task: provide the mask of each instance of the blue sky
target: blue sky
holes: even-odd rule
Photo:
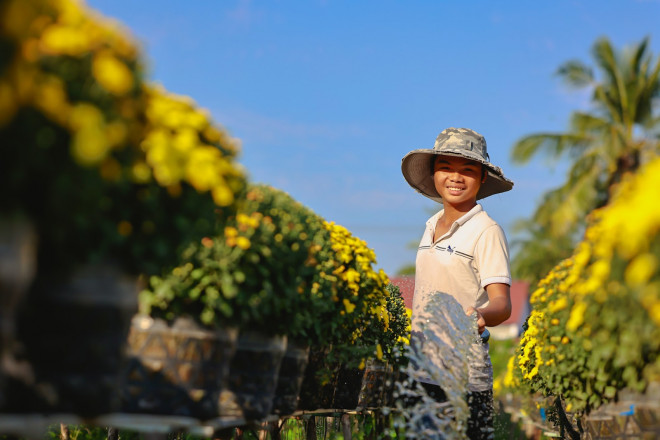
[[[151,79],[164,85],[171,92],[188,95],[211,112],[214,120],[243,142],[241,161],[252,181],[267,183],[284,190],[325,218],[345,226],[375,250],[380,268],[392,275],[402,265],[414,262],[415,253],[407,244],[420,238],[425,221],[438,206],[406,185],[400,171],[401,157],[414,148],[431,148],[439,131],[450,126],[472,128],[486,136],[491,159],[515,182],[513,191],[485,199],[482,205],[503,226],[511,239],[510,227],[516,219],[530,216],[542,193],[563,181],[565,167],[539,159],[526,166],[512,165],[509,151],[516,140],[529,133],[565,129],[572,110],[588,108],[588,94],[567,89],[554,74],[561,63],[576,58],[591,63],[590,50],[597,37],[606,36],[618,47],[630,45],[649,35],[654,54],[660,45],[654,32],[660,22],[660,1],[470,1],[310,0],[306,1],[194,0],[88,0],[88,5],[124,23],[143,48]]]

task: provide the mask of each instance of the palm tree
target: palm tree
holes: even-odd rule
[[[587,213],[607,203],[613,190],[624,175],[631,172],[660,152],[660,138],[656,131],[660,125],[660,120],[654,100],[660,97],[660,58],[649,53],[647,38],[628,50],[616,52],[607,38],[598,39],[591,50],[598,76],[591,67],[577,60],[568,61],[558,69],[558,74],[570,87],[591,89],[592,111],[577,111],[572,114],[568,131],[561,133],[537,133],[523,137],[512,148],[512,161],[522,164],[527,163],[534,156],[544,154],[555,160],[569,158],[571,165],[565,183],[545,195],[530,221],[518,225],[528,236],[519,241],[516,259],[534,259],[542,244],[546,243],[545,253],[549,261],[537,270],[545,274],[557,261],[548,257],[558,255],[553,248],[557,239],[576,240],[581,234]]]
[[[553,268],[555,264],[571,255],[575,242],[573,236],[568,235],[556,237],[551,234],[544,225],[531,219],[520,219],[514,223],[513,229],[514,237],[511,241],[511,249],[516,256],[511,263],[511,268],[514,279],[529,281],[532,288]]]

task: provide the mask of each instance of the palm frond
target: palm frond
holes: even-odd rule
[[[646,50],[648,46],[648,37],[646,37],[637,45],[633,49],[633,53],[630,59],[630,72],[631,76],[639,76],[640,70],[642,63],[646,56]]]
[[[614,123],[624,124],[624,119],[621,111],[620,102],[617,96],[612,94],[611,88],[601,84],[594,88],[593,98],[592,98],[596,106],[602,110]]]
[[[608,80],[603,83],[607,86],[606,94],[617,109],[617,113],[621,114],[623,123],[627,125],[629,120],[628,107],[628,96],[625,84],[618,60],[614,50],[607,38],[600,38],[594,45],[592,51],[594,57],[599,67],[605,74]]]
[[[556,160],[567,150],[576,149],[588,144],[589,140],[587,136],[581,134],[569,133],[562,134],[550,133],[538,133],[532,135],[526,136],[517,141],[512,148],[511,153],[511,160],[515,163],[523,164],[529,162],[532,157],[540,153],[544,153],[546,157]]]
[[[573,131],[579,133],[586,133],[599,135],[604,131],[608,129],[612,122],[606,118],[589,113],[576,111],[572,113],[570,125]]]
[[[567,85],[576,88],[582,88],[593,84],[594,80],[593,70],[588,66],[578,60],[570,60],[559,67],[556,74],[560,76]]]
[[[658,57],[653,68],[650,73],[642,75],[640,73],[640,81],[642,84],[637,104],[638,108],[637,109],[636,122],[642,124],[646,124],[648,119],[652,117],[654,100],[660,97],[660,57]],[[645,63],[644,70],[646,70],[651,60],[647,60]]]

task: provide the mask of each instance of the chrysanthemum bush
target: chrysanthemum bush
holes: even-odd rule
[[[3,216],[20,215],[34,223],[39,237],[40,271],[49,270],[57,275],[64,275],[78,264],[112,260],[134,273],[156,271],[172,262],[183,243],[213,232],[218,214],[213,208],[231,211],[245,184],[242,172],[233,162],[238,146],[189,100],[172,96],[145,83],[139,49],[125,30],[85,8],[79,2],[66,0],[7,0],[0,5],[0,136],[3,154],[0,164],[0,204]],[[206,167],[196,167],[202,160]]]
[[[231,325],[272,334],[285,334],[318,347],[332,347],[331,357],[340,362],[353,361],[357,364],[368,357],[391,358],[409,329],[409,320],[399,293],[386,287],[389,281],[383,271],[375,271],[375,254],[363,241],[355,237],[344,227],[328,222],[281,190],[262,184],[250,184],[246,199],[235,216],[228,217],[221,232],[194,242],[186,249],[179,265],[167,275],[151,277],[149,288],[141,293],[142,311],[171,321],[182,315],[189,315],[202,324],[211,327]]]
[[[356,237],[343,226],[331,222],[324,225],[330,234],[330,247],[319,261],[316,283],[312,287],[330,293],[330,298],[338,307],[333,316],[327,317],[331,322],[324,340],[333,347],[329,357],[338,362],[355,366],[362,363],[365,358],[382,355],[382,338],[390,329],[390,315],[387,308],[388,292],[386,288],[389,280],[384,272],[375,268],[377,262],[374,251],[368,247],[366,242]]]
[[[585,237],[570,258],[558,264],[540,283],[531,296],[532,311],[515,361],[521,373],[522,383],[534,390],[563,397],[572,410],[588,411],[616,398],[618,392],[626,387],[642,392],[649,383],[660,379],[660,234],[660,210],[653,202],[660,184],[660,159],[656,159],[622,182],[610,204],[592,213]]]
[[[410,333],[411,329],[411,310],[406,308],[399,287],[389,282],[385,289],[387,294],[386,303],[386,319],[378,319],[364,331],[365,335],[373,341],[376,341],[376,353],[375,358],[388,363],[396,368],[407,364],[407,359],[406,350],[409,344]]]
[[[246,199],[236,215],[228,217],[219,233],[194,242],[184,251],[181,263],[164,277],[151,277],[150,288],[141,293],[141,304],[143,311],[170,321],[181,315],[189,315],[202,324],[211,327],[230,325],[245,329],[259,330],[271,334],[285,334],[311,342],[318,339],[326,323],[318,319],[323,312],[334,307],[326,292],[311,287],[315,274],[315,265],[320,251],[329,241],[329,236],[320,217],[284,192],[266,185],[251,184],[247,192]]]

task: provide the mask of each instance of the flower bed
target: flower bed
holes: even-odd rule
[[[609,205],[592,213],[585,237],[570,258],[558,264],[541,282],[531,297],[533,309],[515,361],[519,369],[519,379],[533,390],[560,396],[566,400],[568,410],[587,412],[615,399],[620,391],[627,388],[643,393],[649,383],[660,380],[660,239],[660,210],[652,201],[660,184],[660,160],[656,159],[623,182]]]
[[[0,184],[8,190],[0,192],[1,217],[20,218],[33,225],[38,241],[38,269],[23,312],[23,342],[40,341],[42,329],[29,324],[49,321],[54,335],[63,314],[73,324],[80,318],[67,312],[52,313],[52,286],[68,282],[76,273],[100,266],[142,280],[141,311],[172,323],[184,315],[209,330],[235,324],[241,331],[256,330],[272,335],[280,334],[326,350],[331,361],[361,370],[369,358],[398,362],[397,354],[410,328],[401,298],[390,289],[384,271],[376,269],[375,253],[366,244],[341,225],[326,221],[283,192],[265,185],[248,184],[244,170],[236,163],[240,145],[189,98],[170,93],[146,80],[140,49],[125,30],[72,0],[8,0],[0,5],[0,45],[0,137],[4,152],[0,167]],[[80,347],[52,347],[62,360]],[[132,293],[127,301],[132,308],[138,302]],[[32,360],[36,345],[26,348]],[[107,364],[119,364],[115,355]],[[74,358],[86,359],[84,351]]]

